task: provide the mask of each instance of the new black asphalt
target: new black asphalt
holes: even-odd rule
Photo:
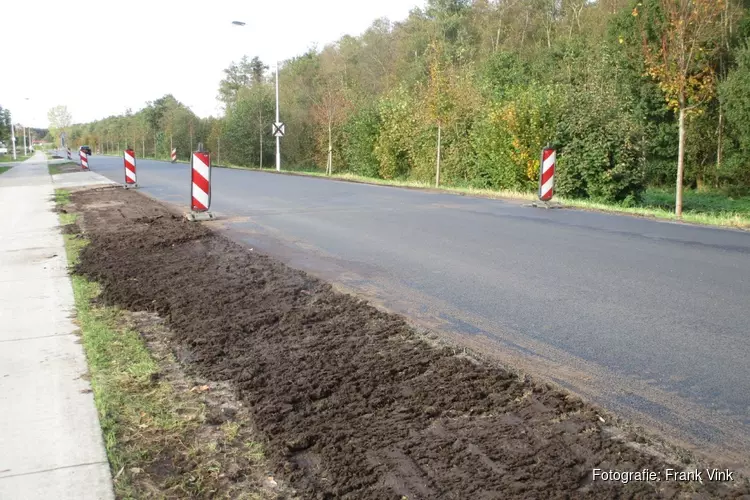
[[[546,210],[514,202],[261,172],[214,168],[212,172],[212,207],[229,235],[306,270],[312,271],[372,300],[527,372],[545,377],[632,419],[669,434],[698,449],[740,457],[750,451],[750,233],[570,209]],[[190,178],[187,164],[137,160],[140,190],[158,199],[188,208]],[[123,183],[123,158],[95,156],[90,159],[91,170]]]

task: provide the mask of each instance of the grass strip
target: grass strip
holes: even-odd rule
[[[34,155],[17,155],[17,158],[15,159],[10,155],[0,155],[0,163],[21,162],[22,162],[32,157]]]
[[[53,163],[48,163],[48,170],[50,175],[56,175],[60,174],[65,173],[62,167],[69,166],[74,166],[78,167],[78,163],[71,161],[66,161],[66,162],[51,164]]]

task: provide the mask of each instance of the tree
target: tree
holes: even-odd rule
[[[72,117],[67,108],[67,106],[59,105],[50,109],[47,116],[50,123],[50,131],[56,138],[60,137],[62,133],[67,132],[72,122]]]
[[[266,132],[264,113],[266,106],[271,97],[271,91],[265,80],[265,72],[269,67],[262,62],[259,57],[255,56],[250,63],[250,67],[252,78],[252,98],[257,109],[259,146],[259,167],[263,169],[264,147],[264,136]]]
[[[4,109],[0,105],[0,142],[4,142],[8,140],[10,136],[11,115],[9,109]]]
[[[243,56],[239,63],[232,62],[229,67],[224,70],[225,78],[221,80],[219,88],[219,98],[226,106],[236,102],[239,90],[243,87],[249,86],[253,78],[256,78],[258,69],[257,62],[260,62],[258,58],[254,58],[252,62],[248,61],[247,56]]]
[[[735,152],[734,159],[727,164],[726,168],[722,168],[724,178],[734,184],[730,190],[730,194],[741,194],[745,191],[750,191],[750,94],[748,90],[750,86],[750,39],[747,45],[737,53],[738,66],[734,71],[730,72],[726,80],[719,86],[719,96],[726,113],[727,129],[731,147]]]
[[[435,184],[438,188],[440,184],[440,174],[442,129],[452,110],[454,104],[451,98],[449,90],[449,77],[444,59],[444,51],[443,44],[433,39],[429,49],[429,75],[426,93],[426,109],[430,120],[437,126]]]
[[[666,98],[667,105],[678,112],[678,124],[679,128],[675,212],[677,217],[682,217],[683,182],[685,166],[686,115],[697,112],[715,95],[716,83],[713,57],[719,49],[722,31],[721,20],[726,0],[661,0],[659,4],[653,6],[645,19],[658,28],[656,43],[650,43],[646,27],[642,29],[644,53],[648,74],[657,81]],[[639,16],[639,10],[637,6],[633,11],[633,16]]]
[[[328,47],[322,56],[321,65],[311,97],[313,101],[314,114],[317,121],[327,129],[327,149],[326,174],[331,176],[333,168],[333,128],[344,122],[350,103],[345,82],[342,73],[337,66],[337,53],[335,47]]]

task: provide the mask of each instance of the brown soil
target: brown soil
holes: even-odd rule
[[[142,443],[148,443],[149,456],[116,472],[115,491],[120,499],[129,497],[118,493],[134,492],[138,498],[249,498],[268,500],[295,498],[289,489],[269,475],[267,465],[263,460],[258,431],[254,427],[249,411],[236,397],[236,392],[228,384],[209,381],[187,371],[176,361],[172,351],[172,333],[155,313],[126,311],[116,316],[120,326],[139,333],[160,370],[151,377],[153,386],[142,390],[154,390],[155,385],[167,383],[172,389],[171,399],[176,406],[173,410],[186,418],[189,422],[170,432],[154,426],[145,426],[136,433],[119,436],[120,440],[137,439]],[[118,482],[125,482],[124,488],[118,488]]]
[[[68,224],[61,226],[61,233],[67,235],[77,235],[81,233],[80,227],[75,223],[70,223],[72,224]]]
[[[104,302],[131,310],[157,312],[175,334],[174,347],[182,362],[210,381],[229,383],[251,410],[256,427],[265,436],[268,454],[277,475],[289,482],[305,498],[407,499],[510,498],[664,498],[700,495],[727,497],[750,492],[747,482],[738,485],[661,482],[592,483],[592,468],[634,471],[646,468],[662,472],[670,462],[606,430],[596,409],[557,389],[520,378],[508,371],[430,343],[400,317],[382,312],[352,296],[336,293],[328,284],[219,236],[200,224],[186,222],[159,204],[135,192],[108,188],[73,193],[74,210],[82,214],[81,227],[91,242],[82,253],[77,272],[100,283]]]

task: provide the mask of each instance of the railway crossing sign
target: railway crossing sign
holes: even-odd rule
[[[277,122],[272,124],[272,132],[273,136],[278,137],[283,137],[285,134],[285,124],[281,122]]]

